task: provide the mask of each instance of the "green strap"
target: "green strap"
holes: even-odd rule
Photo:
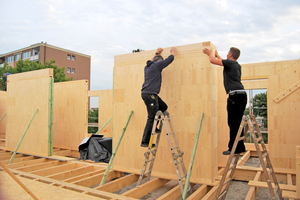
[[[21,145],[22,141],[24,138],[24,137],[26,134],[32,122],[32,121],[36,114],[38,110],[39,109],[36,109],[27,126],[17,146],[16,149],[13,154],[8,164],[12,164],[10,163],[14,160],[13,159],[17,152],[20,145]]]
[[[196,137],[194,146],[189,167],[188,172],[186,179],[186,180],[183,193],[182,195],[182,199],[185,200],[186,198],[187,190],[190,184],[189,183],[190,178],[192,170],[194,159],[196,152],[197,147],[200,134],[200,132],[202,124],[204,114],[202,111],[201,117],[198,128]]]
[[[94,135],[100,134],[98,133],[101,131],[113,118],[112,116],[96,133],[91,134]]]
[[[112,164],[117,151],[121,142],[127,127],[133,113],[133,111],[131,111],[127,120],[125,127],[124,126],[123,131],[115,148],[114,152],[113,152],[108,165],[105,172],[100,184],[101,185],[103,185],[105,182],[105,180],[107,176],[109,171]]]

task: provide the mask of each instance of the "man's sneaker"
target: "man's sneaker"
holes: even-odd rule
[[[141,147],[148,147],[150,145],[147,143],[143,143],[142,142]],[[154,145],[153,143],[151,148],[154,148],[155,147],[155,143]]]
[[[227,150],[228,151],[223,151],[223,155],[230,155],[231,151]]]

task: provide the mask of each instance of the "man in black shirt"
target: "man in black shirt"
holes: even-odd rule
[[[227,59],[222,59],[219,55],[217,51],[215,51],[215,57],[212,52],[212,51],[206,48],[202,51],[208,55],[212,64],[218,65],[224,67],[223,72],[223,81],[226,92],[228,95],[227,102],[228,124],[230,131],[230,139],[228,145],[228,150],[223,152],[224,155],[229,155],[233,146],[242,118],[247,102],[247,95],[241,82],[241,67],[237,61],[240,55],[240,49],[233,47],[231,47],[227,55]],[[235,154],[239,154],[245,152],[245,146],[243,140],[239,142],[235,151]],[[241,138],[244,134],[244,132],[241,132]]]
[[[170,64],[171,64],[174,59],[175,49],[173,46],[170,51],[171,55],[164,60],[162,56],[160,55],[163,50],[162,48],[158,48],[152,61],[148,60],[144,69],[144,83],[142,87],[141,94],[143,100],[147,108],[148,116],[146,125],[144,131],[141,146],[144,147],[148,147],[149,142],[152,130],[152,128],[156,112],[159,110],[163,112],[167,110],[168,106],[158,95],[160,91],[162,79],[161,71]]]

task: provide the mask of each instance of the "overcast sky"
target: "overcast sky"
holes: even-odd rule
[[[0,54],[6,53],[44,41],[52,45],[86,54],[91,56],[91,90],[112,89],[114,55],[131,53],[133,49],[152,50],[158,47],[169,47],[211,41],[217,48],[221,57],[226,57],[229,48],[233,45],[241,49],[240,64],[249,63],[299,59],[300,49],[300,0],[230,0],[174,0],[170,1],[114,0],[105,1],[97,0],[87,0],[83,1],[71,0],[0,0],[0,21],[1,27],[0,36]]]

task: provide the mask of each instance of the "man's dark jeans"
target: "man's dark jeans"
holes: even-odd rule
[[[142,93],[141,95],[144,102],[147,108],[148,116],[142,139],[142,143],[147,144],[149,143],[150,138],[152,130],[154,119],[156,114],[159,110],[163,112],[167,110],[168,107],[166,103],[157,95],[156,94]]]
[[[238,131],[242,120],[243,115],[247,102],[247,95],[246,93],[244,94],[239,94],[229,95],[227,102],[228,121],[228,125],[230,129],[230,139],[228,145],[229,150],[230,152],[232,148]],[[235,153],[238,153],[245,152],[245,147],[244,142],[243,140],[238,143]],[[244,136],[244,130],[241,134],[241,137]]]

